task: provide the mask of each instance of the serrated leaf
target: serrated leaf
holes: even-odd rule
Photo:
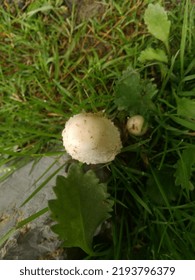
[[[189,191],[194,189],[194,186],[191,180],[192,173],[195,162],[195,147],[190,147],[183,151],[183,152],[180,157],[180,158],[177,162],[176,167],[176,171],[174,175],[175,177],[175,183],[178,187],[179,185],[189,193]]]
[[[152,84],[151,81],[147,80],[141,80],[139,73],[130,67],[124,72],[122,76],[116,84],[115,89],[115,103],[118,107],[119,110],[125,110],[130,114],[140,114],[144,115],[150,110],[154,109],[154,105],[152,101],[153,96],[157,93],[156,86],[157,85]]]
[[[155,49],[150,47],[148,48],[141,52],[141,53],[138,59],[141,63],[144,63],[148,61],[157,61],[165,63],[168,63],[168,58],[164,51],[160,49]]]
[[[147,26],[150,33],[155,37],[160,40],[167,46],[168,46],[168,42],[170,30],[171,23],[168,19],[167,14],[163,7],[159,4],[158,3],[156,4],[149,4],[148,7],[145,12],[144,16],[144,20]]]
[[[89,254],[92,254],[92,243],[94,234],[98,226],[105,220],[110,217],[110,212],[112,209],[113,202],[109,200],[109,196],[107,192],[107,188],[105,184],[100,183],[94,172],[90,170],[83,174],[82,168],[75,164],[70,167],[67,177],[61,176],[57,176],[56,185],[54,189],[57,198],[48,202],[49,207],[51,211],[53,220],[57,222],[51,229],[60,236],[58,237],[63,240],[65,247],[79,247]]]
[[[183,98],[176,97],[178,98],[176,98],[177,104],[177,113],[178,115],[193,119],[195,119],[195,99]]]
[[[127,109],[132,106],[132,107],[136,106],[136,108],[139,104],[137,97],[140,97],[141,95],[140,75],[135,71],[131,68],[128,68],[123,74],[120,80],[116,83],[115,94],[115,102],[117,105],[119,110],[122,110]]]

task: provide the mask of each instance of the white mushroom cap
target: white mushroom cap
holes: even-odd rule
[[[72,117],[67,121],[64,129],[62,133],[63,140],[63,144],[68,154],[72,155],[72,158],[84,163],[91,164],[95,164],[111,162],[120,151],[122,147],[119,130],[112,122],[112,121],[104,117],[97,114],[87,113],[81,113]]]
[[[148,125],[143,116],[139,115],[135,115],[131,117],[127,120],[127,122],[126,126],[129,133],[136,136],[141,136],[145,134],[148,128]]]

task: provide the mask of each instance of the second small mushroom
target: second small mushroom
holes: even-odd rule
[[[139,115],[135,115],[131,117],[127,120],[127,121],[126,127],[129,134],[136,136],[140,136],[144,135],[147,131],[148,127],[148,125],[143,116]]]

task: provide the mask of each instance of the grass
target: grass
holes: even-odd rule
[[[149,3],[156,1],[109,1],[103,1],[104,13],[92,19],[78,21],[75,10],[68,16],[65,7],[54,1],[34,1],[24,13],[18,9],[11,13],[0,7],[0,101],[1,110],[0,115],[1,124],[0,131],[0,166],[6,166],[2,180],[32,159],[38,160],[42,156],[64,155],[61,139],[61,132],[67,119],[71,116],[82,111],[93,112],[102,111],[111,118],[124,123],[124,113],[118,111],[114,101],[114,84],[130,64],[139,70],[143,79],[152,77],[158,86],[158,97],[155,101],[156,111],[150,122],[149,132],[144,137],[125,139],[125,146],[122,152],[108,168],[111,174],[108,184],[108,189],[115,203],[111,220],[112,226],[112,233],[105,231],[94,239],[95,246],[102,254],[100,258],[111,259],[194,259],[195,251],[195,194],[194,189],[188,189],[189,181],[194,182],[194,160],[188,165],[186,159],[194,150],[194,120],[178,114],[181,110],[177,102],[177,98],[188,98],[188,107],[193,101],[195,82],[195,58],[194,54],[195,42],[195,10],[191,1],[183,1],[179,4],[174,1],[160,1],[166,8],[172,24],[170,40],[170,66],[160,69],[155,63],[141,64],[138,59],[140,54],[146,47],[157,43],[148,33],[142,16]],[[176,169],[182,172],[176,176]]]
[[[60,143],[60,137],[59,132],[69,116],[83,110],[91,111],[108,110],[108,106],[112,100],[111,85],[120,73],[119,66],[121,70],[124,66],[124,57],[128,59],[129,55],[123,55],[123,50],[117,51],[122,41],[127,40],[118,28],[111,30],[113,19],[107,20],[86,22],[76,25],[74,15],[66,20],[53,8],[46,13],[37,12],[31,15],[30,11],[25,17],[22,12],[15,16],[9,15],[2,8],[1,13],[1,82],[0,86],[1,92],[1,119],[4,126],[0,129],[7,132],[1,139],[1,151],[14,157],[39,154],[49,150],[49,145],[53,146]],[[125,14],[122,18],[116,10],[116,27],[128,23],[123,23]],[[114,6],[110,6],[107,12],[110,17]],[[113,44],[110,43],[110,36],[114,36]],[[95,50],[99,44],[99,53]]]

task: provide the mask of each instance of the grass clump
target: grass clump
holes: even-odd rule
[[[2,136],[0,140],[1,165],[7,165],[9,169],[8,175],[27,161],[45,155],[62,154],[61,132],[67,119],[71,116],[82,111],[91,112],[103,111],[120,126],[124,147],[121,154],[110,164],[98,168],[97,173],[102,169],[110,173],[106,181],[108,190],[114,202],[112,217],[108,222],[107,227],[103,224],[102,231],[94,239],[95,256],[83,256],[87,258],[122,259],[193,259],[195,251],[194,241],[195,235],[195,221],[193,215],[195,209],[194,176],[195,152],[194,144],[195,118],[194,114],[195,60],[194,52],[195,42],[195,11],[192,1],[183,1],[179,4],[173,1],[169,4],[163,2],[159,5],[151,1],[103,1],[103,11],[101,15],[87,19],[80,19],[75,9],[69,14],[61,2],[55,5],[52,1],[35,1],[23,11],[16,10],[14,14],[0,7],[0,23],[1,33],[0,56],[1,64],[0,69],[1,113],[0,117],[2,124],[0,129]],[[141,138],[127,136],[124,128],[127,117],[133,113],[144,115],[149,124],[148,132]],[[150,19],[152,13],[150,9],[157,8],[164,21],[168,23],[165,37],[157,36]],[[135,74],[137,83],[133,85],[137,92],[124,98],[124,81],[132,81],[132,70]],[[149,18],[144,15],[147,8],[149,13]]]
[[[71,17],[64,18],[67,13],[63,14],[59,7],[49,5],[50,1],[43,1],[42,5],[37,3],[41,7],[36,9],[30,6],[24,14],[19,11],[16,15],[9,14],[1,6],[1,85],[1,117],[2,123],[1,130],[7,133],[2,139],[1,147],[3,155],[7,149],[15,156],[19,153],[14,153],[13,148],[16,142],[20,153],[33,154],[41,151],[40,147],[47,147],[49,143],[59,143],[59,133],[66,117],[82,110],[92,111],[98,111],[105,108],[105,104],[109,104],[112,100],[111,85],[117,76],[116,69],[124,67],[124,57],[130,57],[122,51],[116,52],[123,40],[127,40],[119,28],[113,28],[113,22],[116,27],[130,23],[133,19],[125,20],[125,13],[122,17],[112,4],[105,4],[107,12],[101,20],[91,20],[78,23],[73,10]],[[111,18],[114,10],[116,18]],[[109,40],[113,36],[112,44]],[[40,141],[46,142],[39,145]]]

